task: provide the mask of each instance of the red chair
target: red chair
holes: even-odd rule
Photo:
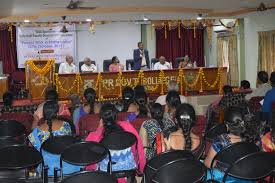
[[[25,72],[23,71],[16,71],[12,73],[11,76],[11,80],[13,88],[13,91],[20,91],[20,90],[25,88],[25,80],[26,82],[25,77],[26,79],[25,74]]]
[[[136,119],[130,122],[137,131],[139,132],[140,129],[142,124],[144,124],[142,123],[150,118],[136,118]]]
[[[119,112],[117,115],[118,122],[119,121],[127,121],[128,119],[128,117],[130,113],[128,112]]]
[[[94,131],[98,128],[100,120],[99,116],[97,115],[99,114],[87,114],[89,115],[82,116],[79,120],[77,132],[77,134],[78,132],[80,136],[84,137],[88,135],[90,133],[88,132]]]
[[[19,122],[24,125],[27,131],[27,135],[31,132],[32,128],[33,116],[32,114],[25,112],[22,112],[18,113],[3,113],[0,117],[1,120],[15,120]]]
[[[192,130],[193,133],[197,135],[202,136],[204,134],[206,125],[206,117],[203,115],[198,115],[197,117],[197,121],[195,125]]]
[[[256,113],[261,110],[262,104],[261,106],[260,101],[261,101],[265,98],[263,97],[257,96],[259,97],[253,97],[249,100],[248,104],[249,106],[250,112],[255,114]]]

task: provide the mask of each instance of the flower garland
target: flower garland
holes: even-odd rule
[[[182,76],[183,80],[186,86],[188,86],[190,88],[194,88],[197,84],[198,80],[199,81],[201,73],[203,72],[202,68],[200,68],[198,73],[195,79],[190,83],[188,82],[185,75],[183,73]]]
[[[34,60],[30,60],[26,61],[25,65],[29,65],[31,70],[38,74],[38,75],[43,76],[49,72],[54,64],[55,64],[55,60],[53,59],[49,59],[43,68],[39,68],[34,64]]]
[[[35,60],[29,60],[25,62],[25,68],[30,69],[34,72],[39,75],[43,82],[44,82],[45,78],[45,76],[48,72],[52,71],[51,75],[53,75],[53,73],[55,70],[55,60],[53,59],[49,59],[43,68],[38,68],[34,63]],[[30,87],[29,86],[28,79],[29,81],[29,73],[28,71],[25,73],[26,77],[26,88]],[[52,79],[51,81],[50,80],[51,84],[53,83]]]
[[[80,94],[80,85],[82,81],[82,79],[79,73],[77,73],[74,81],[71,87],[67,89],[64,88],[61,83],[59,79],[59,77],[57,73],[56,72],[55,77],[56,91],[59,92],[61,90],[68,94],[69,93],[76,87],[77,87],[77,93]]]

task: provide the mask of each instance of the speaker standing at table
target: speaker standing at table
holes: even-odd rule
[[[135,49],[133,54],[134,60],[134,70],[149,70],[150,68],[150,64],[148,50],[144,49],[143,43],[141,42],[139,42],[138,45],[138,49]]]

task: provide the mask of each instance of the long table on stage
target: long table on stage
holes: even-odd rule
[[[134,87],[138,84],[141,84],[145,86],[149,94],[154,94],[159,95],[167,92],[167,85],[169,80],[176,80],[179,84],[181,94],[186,94],[189,92],[196,92],[201,93],[206,92],[215,92],[217,93],[221,91],[223,85],[227,83],[227,68],[195,68],[193,69],[178,69],[159,71],[140,71],[112,72],[93,73],[63,74],[55,74],[55,83],[60,99],[67,99],[70,95],[79,93],[82,97],[85,88],[89,87],[93,87],[97,92],[98,97],[102,100],[109,98],[114,99],[121,97],[121,92],[124,86]]]

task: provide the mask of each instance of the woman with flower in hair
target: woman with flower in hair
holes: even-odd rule
[[[212,144],[212,145],[204,162],[205,165],[209,168],[211,168],[211,163],[216,154],[223,149],[228,146],[236,143],[245,141],[246,139],[244,136],[246,130],[244,118],[244,114],[241,108],[235,107],[230,107],[225,110],[225,115],[224,122],[227,128],[228,132],[217,137]],[[224,170],[228,167],[224,167],[224,165],[218,162],[216,162],[213,167],[212,172],[214,180],[221,182],[223,178],[224,174],[224,172],[220,170]],[[243,183],[254,182],[235,178],[230,176],[226,179],[226,182],[234,183],[233,182],[239,183]],[[207,180],[211,178],[210,173],[208,170]]]

